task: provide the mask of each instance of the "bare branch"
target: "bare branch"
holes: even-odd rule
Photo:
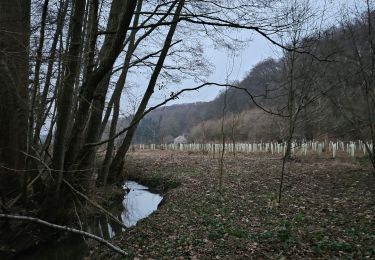
[[[211,85],[215,86],[228,87],[238,89],[244,91],[250,98],[256,106],[265,112],[270,114],[279,116],[284,117],[289,117],[266,109],[257,103],[254,96],[250,93],[250,91],[245,88],[240,87],[238,86],[227,84],[222,84],[210,82],[207,82],[193,88],[187,88],[183,89],[176,93],[171,93],[170,97],[166,99],[162,102],[146,110],[138,120],[136,120],[131,124],[127,127],[123,128],[122,130],[112,137],[100,142],[94,143],[88,143],[84,145],[87,146],[96,146],[104,144],[110,141],[115,139],[130,129],[135,125],[138,124],[141,119],[152,111],[168,103],[169,101],[177,99],[182,93],[190,91],[195,91],[200,89],[206,86]]]
[[[83,198],[95,207],[97,208],[107,215],[112,219],[118,224],[122,226],[123,228],[127,228],[123,223],[116,218],[113,214],[106,210],[104,208],[94,201],[89,199],[86,195],[80,192],[72,186],[69,182],[64,179],[63,178],[63,182],[74,192],[78,195]]]
[[[38,218],[26,216],[3,214],[0,213],[0,218],[2,218],[16,220],[30,221],[56,229],[65,231],[85,236],[86,237],[93,239],[105,245],[114,251],[124,256],[128,256],[128,253],[104,239],[100,237],[90,233],[70,227],[54,224]]]

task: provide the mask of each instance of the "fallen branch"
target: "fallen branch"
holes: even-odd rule
[[[44,225],[53,228],[73,233],[82,235],[89,238],[93,239],[99,242],[104,244],[110,248],[114,251],[120,254],[125,256],[129,254],[128,253],[116,246],[112,244],[108,241],[100,237],[90,233],[70,227],[64,226],[59,225],[48,222],[41,219],[32,217],[16,215],[4,214],[0,214],[0,218],[10,219],[17,220],[22,220],[29,221]]]
[[[91,204],[95,207],[102,211],[103,213],[107,215],[112,219],[118,224],[122,226],[124,228],[128,228],[112,214],[108,211],[104,209],[104,208],[94,201],[90,200],[87,196],[76,189],[67,181],[64,179],[63,178],[63,182],[74,192],[78,195],[80,196]]]
[[[91,200],[84,194],[80,192],[72,186],[69,182],[64,179],[63,178],[63,182],[74,192],[81,197],[86,200],[95,207],[102,211],[103,213],[107,215],[112,219],[118,224],[124,228],[128,228],[112,214],[97,203]],[[51,178],[52,176],[52,169],[41,159],[21,151],[23,153],[27,156],[28,156],[34,159],[43,164],[46,170],[47,169],[50,174]],[[13,206],[16,202],[21,196],[23,194],[20,194],[15,200],[10,203],[9,207]],[[28,188],[42,175],[40,174],[35,178],[34,178],[30,184],[28,184]]]

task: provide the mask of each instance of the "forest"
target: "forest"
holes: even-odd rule
[[[361,259],[375,257],[375,3],[371,0],[339,2],[324,0],[69,0],[0,0],[0,259],[214,259],[281,258]],[[275,55],[256,61],[243,78],[232,79],[235,56],[253,40],[255,34],[275,49]],[[227,59],[225,80],[211,80],[214,69],[224,65],[212,63],[208,54],[210,48],[222,53],[232,53],[233,62]],[[215,99],[192,103],[184,102],[185,94],[200,96],[200,91],[212,87],[221,88]]]

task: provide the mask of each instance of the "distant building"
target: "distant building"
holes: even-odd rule
[[[176,137],[173,142],[175,144],[184,144],[188,143],[188,142],[187,138],[183,135]]]

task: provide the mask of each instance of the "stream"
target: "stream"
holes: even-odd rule
[[[121,204],[117,203],[115,204],[109,209],[112,214],[119,217],[123,224],[128,228],[136,225],[138,221],[147,217],[156,210],[163,198],[163,197],[150,191],[148,187],[142,185],[134,181],[126,181],[123,186],[124,192],[124,196]],[[87,255],[89,247],[81,235],[69,234],[68,237],[60,241],[52,241],[34,248],[13,259],[42,259],[49,260],[82,259]],[[100,215],[93,218],[87,226],[87,231],[108,240],[125,231],[125,229],[105,215]]]

